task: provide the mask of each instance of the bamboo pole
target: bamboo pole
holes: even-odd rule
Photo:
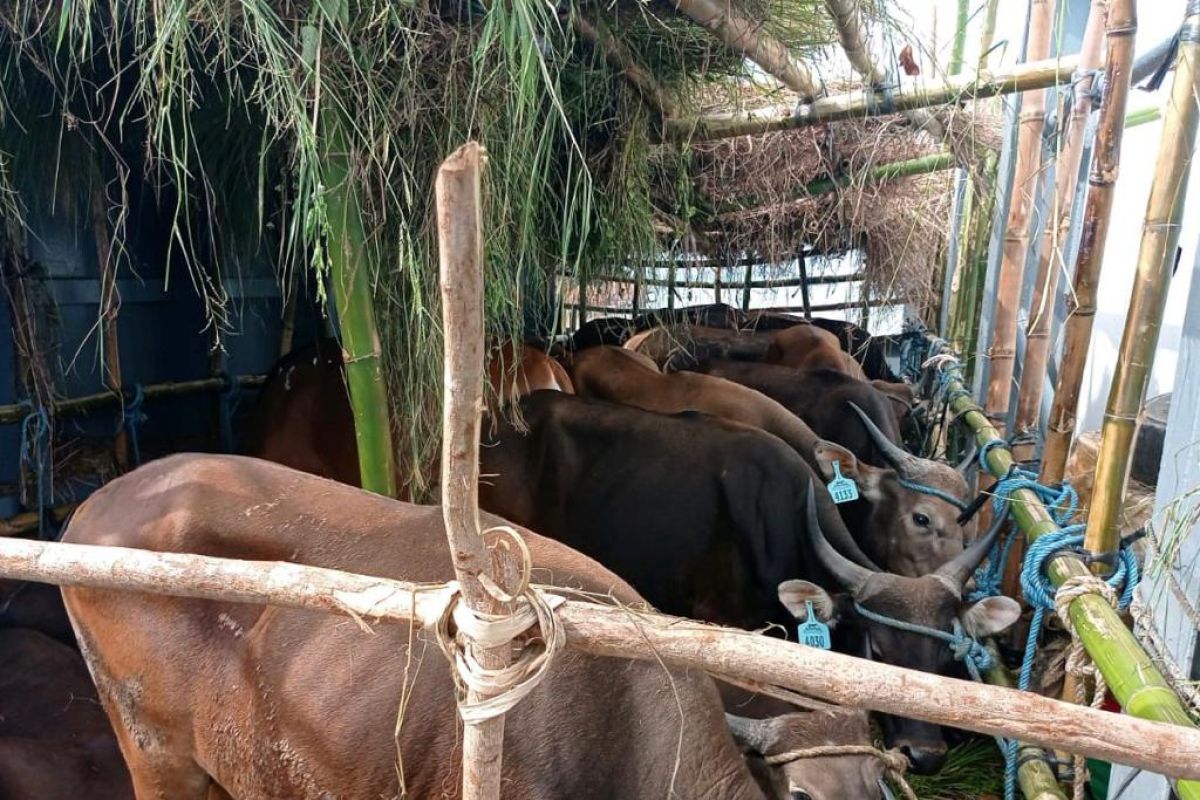
[[[1068,612],[1081,642],[1108,684],[1109,690],[1125,711],[1133,717],[1195,727],[1184,707],[1162,674],[1112,607],[1098,594],[1085,594],[1071,602]],[[1017,527],[1028,542],[1059,529],[1038,497],[1032,491],[1022,488],[1013,492],[1008,505]],[[958,379],[948,380],[947,391],[954,398],[949,411],[971,429],[980,447],[999,437],[999,432]],[[1048,562],[1047,575],[1057,588],[1070,578],[1092,574],[1087,565],[1073,552],[1065,551]],[[987,452],[986,467],[993,477],[1006,475],[1015,462],[1010,452],[1005,447],[992,447]],[[1182,800],[1200,800],[1200,782],[1191,776],[1184,776],[1190,779],[1177,782],[1176,789]],[[1070,752],[1070,747],[1052,746]]]
[[[1080,52],[1079,70],[1082,74],[1075,83],[1068,133],[1057,160],[1054,193],[1057,210],[1053,224],[1048,220],[1043,229],[1043,240],[1033,287],[1024,361],[1018,394],[1015,427],[1016,432],[1034,432],[1039,423],[1050,347],[1051,325],[1058,296],[1058,278],[1065,266],[1064,254],[1074,213],[1074,198],[1087,125],[1092,109],[1092,72],[1102,66],[1104,39],[1108,0],[1092,0]],[[1034,454],[1034,444],[1030,443],[1013,452],[1019,461],[1030,460]]]
[[[990,61],[990,56],[995,34],[998,11],[999,0],[987,0],[983,26],[980,38],[980,50],[978,68],[982,70],[987,69]]]
[[[653,74],[637,60],[627,46],[613,34],[606,24],[598,18],[593,22],[584,17],[572,6],[567,12],[574,30],[605,56],[606,61],[636,88],[646,102],[661,116],[670,116],[676,113],[675,105]]]
[[[806,65],[794,58],[784,44],[764,31],[760,23],[742,16],[728,0],[674,0],[674,5],[679,11],[711,32],[728,47],[744,56],[806,100],[821,96],[825,91],[819,78],[813,75]]]
[[[1095,476],[1095,484],[1084,546],[1089,553],[1111,554],[1117,551],[1120,534],[1119,523],[1141,409],[1154,360],[1176,255],[1200,113],[1197,97],[1200,81],[1200,0],[1190,0],[1180,39],[1170,97],[1163,122],[1163,131],[1143,230],[1135,280],[1102,427]],[[1099,562],[1093,564],[1094,571],[1103,574],[1112,569]]]
[[[1108,713],[1010,689],[919,672],[788,642],[771,637],[624,607],[602,605],[577,599],[570,591],[554,612],[561,623],[568,647],[592,655],[646,660],[784,687],[822,700],[1025,741],[1192,780],[1200,779],[1200,731],[1184,724],[1167,724]],[[445,610],[445,584],[416,584],[291,563],[250,561],[126,548],[11,539],[0,541],[0,576],[40,582],[294,608],[342,614],[362,621],[434,626]]]
[[[1110,0],[1106,28],[1105,94],[1102,99],[1082,228],[1082,236],[1076,260],[1073,288],[1068,297],[1068,314],[1064,331],[1064,343],[1055,396],[1048,422],[1040,478],[1045,483],[1061,483],[1076,423],[1076,417],[1096,307],[1096,296],[1107,238],[1120,159],[1120,150],[1134,54],[1134,41],[1137,28],[1136,0]]]
[[[954,153],[942,152],[901,161],[882,164],[871,167],[854,174],[845,174],[810,182],[790,197],[781,199],[779,203],[806,200],[811,197],[833,192],[837,189],[853,185],[872,185],[914,176],[929,174],[953,168],[956,164]],[[759,201],[759,197],[748,197],[721,204],[715,209],[717,214],[734,214],[752,210]]]
[[[880,86],[886,83],[888,78],[887,71],[882,68],[870,52],[866,24],[863,18],[858,0],[825,0],[825,7],[833,19],[842,49],[854,70],[871,86]],[[965,4],[966,0],[959,0]]]
[[[389,418],[389,402],[381,367],[381,345],[375,318],[373,289],[367,252],[368,245],[356,189],[352,180],[350,156],[340,111],[331,107],[321,116],[325,141],[324,163],[328,228],[328,255],[350,401],[353,413],[362,489],[392,497],[396,495],[396,465]]]
[[[487,159],[482,145],[470,141],[451,154],[439,167],[435,183],[437,210],[444,349],[443,447],[441,472],[442,510],[456,577],[462,589],[463,600],[469,609],[490,619],[509,616],[514,608],[485,586],[485,580],[498,587],[512,587],[518,572],[514,561],[500,547],[489,551],[481,534],[478,503],[480,424],[484,370],[482,187],[482,172]],[[465,726],[463,736],[463,800],[497,800],[500,796],[504,714]],[[512,642],[484,647],[467,638],[468,655],[486,669],[499,669],[510,665]],[[468,702],[479,702],[491,696],[469,688]]]
[[[970,17],[970,0],[958,0],[956,13],[955,32],[952,49],[947,70],[949,74],[954,75],[961,73],[963,66],[966,40]]]
[[[1077,64],[1076,56],[1034,61],[993,71],[985,70],[933,81],[921,78],[899,80],[889,105],[871,88],[860,88],[844,94],[826,96],[798,107],[780,106],[729,113],[669,119],[664,121],[663,139],[675,142],[702,141],[796,129],[833,121],[852,119],[979,99],[1016,92],[1028,92],[1068,82]]]
[[[153,399],[228,389],[228,381],[223,377],[211,377],[197,380],[151,384],[142,387],[145,399]],[[122,394],[107,391],[49,403],[48,408],[56,418],[77,415],[98,409],[121,404],[123,400]],[[21,404],[0,405],[0,424],[13,424],[21,422],[29,412],[28,406]],[[261,386],[265,380],[265,375],[238,376],[239,387],[246,388]]]
[[[985,408],[1000,430],[1004,432],[1011,397],[1017,332],[1017,323],[1025,258],[1029,242],[1029,226],[1040,174],[1041,139],[1046,103],[1045,92],[1040,90],[1023,94],[1021,98],[1012,198],[1006,224],[997,291],[994,330],[987,353],[990,364],[990,375]],[[1029,60],[1045,59],[1050,50],[1055,0],[1032,0],[1030,7],[1030,25],[1028,45]]]
[[[100,315],[102,323],[104,358],[104,384],[112,392],[120,394],[122,386],[118,320],[120,305],[120,296],[116,281],[116,263],[112,256],[111,234],[109,230],[108,207],[97,164],[97,184],[91,192],[91,218],[100,273]],[[122,471],[128,470],[130,462],[130,451],[127,431],[125,425],[121,423],[115,436],[114,449],[117,466]]]

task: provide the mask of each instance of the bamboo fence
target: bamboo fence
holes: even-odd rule
[[[1163,121],[1163,129],[1152,186],[1146,212],[1133,289],[1105,413],[1095,471],[1095,487],[1083,547],[1093,554],[1115,554],[1120,538],[1119,521],[1130,469],[1134,440],[1156,350],[1176,256],[1197,129],[1200,124],[1200,64],[1200,0],[1191,0],[1181,33],[1170,97]],[[1107,570],[1102,561],[1093,565],[1098,573]]]
[[[1082,228],[1082,236],[1076,260],[1072,291],[1067,295],[1068,315],[1064,331],[1064,341],[1055,396],[1048,422],[1040,477],[1043,482],[1053,484],[1062,480],[1076,423],[1076,416],[1096,308],[1096,297],[1111,216],[1114,190],[1119,168],[1121,143],[1127,106],[1137,24],[1135,0],[1110,0],[1106,29],[1105,93],[1102,99]]]

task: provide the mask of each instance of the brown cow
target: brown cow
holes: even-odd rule
[[[832,462],[837,461],[841,472],[860,486],[861,501],[839,507],[852,535],[865,554],[889,571],[915,578],[933,571],[964,549],[964,529],[954,521],[958,511],[943,501],[904,486],[898,470],[873,466],[860,460],[848,449],[821,439],[798,415],[764,393],[724,378],[691,372],[660,373],[637,360],[639,354],[607,346],[591,348],[574,355],[570,374],[580,396],[597,398],[666,414],[690,410],[700,411],[762,429],[784,440],[828,480],[834,477]],[[860,430],[863,423],[846,408],[846,424]],[[932,469],[941,465],[907,456],[911,461]],[[945,473],[960,483],[961,477],[947,466],[937,474]],[[966,489],[955,484],[952,489],[961,493]],[[780,367],[771,367],[787,374],[792,373]],[[924,519],[923,526],[914,521]]]
[[[450,671],[430,633],[386,624],[369,633],[342,617],[283,608],[71,587],[63,592],[102,701],[114,724],[139,800],[222,798],[396,798],[402,793],[413,798],[458,797],[461,737]],[[188,454],[155,461],[106,485],[79,507],[65,541],[257,560],[279,560],[421,582],[443,582],[453,577],[440,509],[402,503],[262,461],[238,457]],[[712,681],[700,672],[568,652],[560,653],[545,680],[506,715],[502,798],[686,798],[714,800],[786,799],[789,793],[765,795],[739,753]],[[637,606],[642,600],[624,582],[594,562],[558,543],[524,530],[537,579]],[[877,772],[860,759],[846,774],[857,779],[836,796],[810,791],[795,770],[835,768],[832,758],[821,764],[793,762],[786,789],[814,797],[876,797]],[[803,740],[778,739],[794,729],[776,723],[766,742],[742,744],[762,754],[806,746]],[[503,521],[483,514],[485,526]]]
[[[268,376],[260,393],[247,454],[354,486],[361,486],[354,424],[342,363],[342,351],[337,342],[327,339],[293,352],[277,363]],[[504,342],[489,351],[488,375],[502,406],[541,388],[572,393],[569,377],[561,366],[532,345],[522,346],[519,364],[513,342]]]
[[[102,798],[106,800],[122,800],[133,797],[132,786],[109,722],[101,707],[83,659],[75,650],[36,631],[16,628],[0,631],[0,798],[7,800],[53,800],[73,798]]]
[[[867,380],[860,364],[842,349],[837,335],[811,324],[799,324],[773,333],[764,361],[801,370],[820,369],[832,369],[862,380]]]
[[[627,349],[640,353],[650,358],[664,371],[674,371],[676,360],[681,358],[689,362],[711,358],[718,358],[751,361],[761,361],[766,356],[771,340],[771,332],[741,331],[682,324],[649,329],[630,338],[623,346]]]

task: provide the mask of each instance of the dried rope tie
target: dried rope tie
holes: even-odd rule
[[[522,572],[516,591],[509,593],[485,576],[480,576],[480,583],[494,600],[515,605],[511,614],[495,615],[473,611],[461,600],[461,587],[454,581],[435,629],[440,648],[455,668],[453,675],[458,691],[458,709],[465,724],[476,724],[504,714],[530,693],[545,677],[555,657],[565,644],[565,632],[552,611],[566,598],[545,593],[530,585],[532,562],[527,546],[516,530],[508,526],[500,526],[483,531],[484,540],[493,539],[489,547],[504,546],[515,549]],[[476,648],[506,647],[536,624],[541,638],[528,637],[510,665],[498,668],[483,667],[472,651]],[[451,619],[467,643],[461,645],[450,629]],[[469,690],[484,698],[473,702],[467,699]]]
[[[860,755],[877,757],[883,764],[888,778],[897,785],[908,800],[918,800],[917,796],[904,777],[908,767],[908,759],[896,749],[881,750],[871,745],[824,745],[787,751],[764,757],[765,764],[773,766],[794,762],[801,759]]]

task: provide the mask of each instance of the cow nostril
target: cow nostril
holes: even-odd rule
[[[902,745],[899,749],[910,762],[912,771],[916,774],[927,775],[937,772],[944,763],[946,756],[945,748],[932,748],[914,747],[910,745]]]

